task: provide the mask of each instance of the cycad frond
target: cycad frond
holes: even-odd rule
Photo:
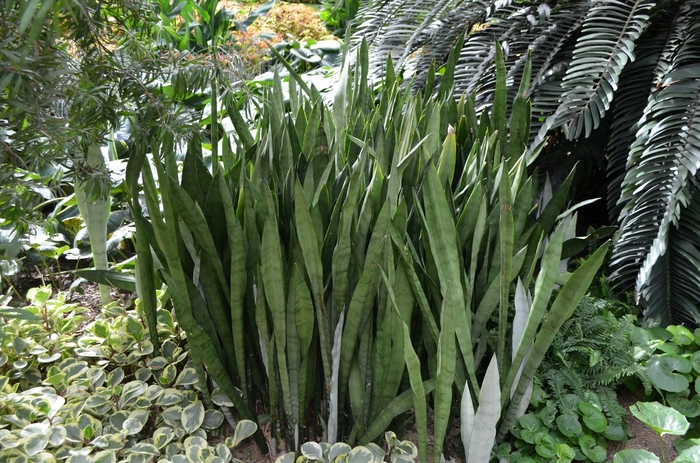
[[[649,24],[649,12],[656,3],[646,0],[610,0],[596,2],[588,13],[574,51],[573,58],[562,85],[565,91],[561,97],[561,102],[555,114],[550,117],[540,133],[541,138],[550,128],[563,127],[569,139],[578,138],[583,134],[588,138],[610,107],[620,74],[628,62],[634,59],[634,43]]]
[[[621,75],[619,84],[620,88],[616,95],[613,110],[613,121],[611,127],[611,134],[606,151],[608,162],[607,169],[608,191],[607,199],[608,205],[608,213],[611,223],[617,223],[623,205],[619,203],[630,148],[635,139],[635,127],[642,115],[649,94],[652,88],[655,72],[662,50],[666,48],[670,30],[670,20],[666,24],[662,23],[652,31],[647,31],[641,39],[638,45],[639,52],[635,61],[627,66]]]
[[[697,246],[699,242],[697,232],[685,241],[678,239],[671,241],[674,226],[678,229],[683,213],[694,214],[697,209],[697,173],[700,168],[700,70],[697,63],[700,59],[700,1],[696,0],[687,3],[675,22],[669,46],[662,54],[667,61],[658,78],[662,88],[651,96],[640,122],[636,140],[631,148],[620,201],[625,205],[622,211],[621,236],[614,249],[612,264],[618,268],[612,277],[623,286],[635,283],[637,298],[643,297],[648,305],[644,315],[659,319],[663,323],[700,322],[696,309],[688,313],[694,298],[687,300],[686,295],[673,295],[673,274],[680,265],[695,278],[700,278],[700,267],[694,266],[687,256],[690,249],[676,250],[682,246]]]
[[[433,37],[440,28],[444,26],[443,18],[449,15],[452,10],[459,9],[467,0],[430,0],[418,2],[414,2],[403,0],[389,0],[377,4],[369,5],[358,12],[356,19],[359,25],[354,32],[351,48],[357,48],[364,38],[372,49],[369,58],[369,79],[379,79],[383,74],[387,57],[390,56],[395,63],[404,62],[413,51],[428,41],[432,41]],[[350,52],[349,57],[354,60],[355,52]],[[433,55],[430,60],[439,58]]]
[[[645,300],[647,307],[644,315],[652,319],[659,319],[662,324],[683,324],[691,326],[700,325],[700,294],[698,290],[700,286],[700,241],[697,234],[700,229],[700,191],[697,187],[697,178],[689,206],[683,210],[679,222],[678,228],[672,228],[668,236],[669,246],[665,255],[659,258],[654,266],[647,286],[642,290],[641,297]]]

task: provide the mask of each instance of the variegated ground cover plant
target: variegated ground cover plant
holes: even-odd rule
[[[470,461],[485,461],[527,405],[532,378],[559,326],[568,318],[588,288],[608,249],[606,242],[569,274],[565,263],[575,231],[572,209],[563,211],[573,175],[550,197],[538,201],[537,180],[527,170],[537,152],[525,154],[531,116],[525,83],[509,108],[500,48],[493,110],[477,113],[473,97],[455,100],[451,91],[457,51],[452,56],[438,86],[432,78],[425,93],[413,94],[389,69],[377,90],[368,83],[368,48],[360,46],[355,73],[343,68],[332,108],[290,66],[285,81],[278,75],[260,104],[254,120],[247,120],[224,92],[211,114],[212,132],[180,138],[154,128],[135,141],[127,172],[131,211],[136,223],[139,286],[145,302],[163,282],[167,284],[178,322],[186,334],[195,370],[208,372],[230,399],[239,418],[256,420],[255,407],[262,405],[272,420],[272,444],[283,439],[295,450],[306,440],[368,444],[393,425],[415,418],[420,460],[427,461],[428,406],[433,407],[433,459],[440,462],[450,418],[461,408],[462,438]],[[155,127],[158,114],[139,114],[136,126]],[[188,152],[181,167],[173,153],[185,144]],[[154,319],[153,304],[143,305],[148,318]],[[259,432],[255,437],[264,451],[268,446]]]
[[[118,462],[143,463],[150,461],[181,463],[225,463],[232,460],[230,449],[257,430],[255,423],[240,420],[233,435],[214,444],[206,431],[221,430],[224,414],[211,406],[211,401],[225,405],[227,400],[215,389],[207,407],[197,387],[199,378],[184,347],[184,335],[168,310],[158,307],[158,332],[162,342],[160,355],[156,355],[138,310],[126,310],[114,303],[109,304],[96,319],[86,324],[85,309],[75,304],[67,304],[63,293],[51,299],[51,288],[41,287],[30,290],[27,296],[30,305],[20,309],[6,306],[0,307],[0,462],[53,462],[63,460],[70,463],[110,463]]]

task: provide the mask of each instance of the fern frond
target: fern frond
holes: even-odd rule
[[[594,389],[603,407],[603,409],[608,415],[613,422],[621,422],[624,416],[627,414],[625,409],[619,403],[616,393],[612,388],[601,386]]]

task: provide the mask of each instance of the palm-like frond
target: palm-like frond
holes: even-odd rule
[[[403,0],[389,0],[365,7],[358,12],[357,16],[358,26],[353,35],[351,49],[356,49],[363,39],[373,46],[370,56],[370,68],[369,77],[376,80],[382,76],[387,57],[391,57],[394,62],[404,62],[410,53],[432,37],[443,25],[443,18],[450,15],[451,10],[460,8],[467,0],[430,0],[418,2],[414,2]],[[350,60],[354,59],[355,53],[349,53]]]
[[[700,229],[700,192],[696,183],[690,205],[683,210],[678,228],[672,228],[668,233],[669,247],[665,254],[658,258],[651,271],[648,284],[642,290],[641,295],[647,307],[645,314],[648,318],[657,319],[663,324],[683,324],[691,326],[696,326],[700,324],[700,294],[698,290],[700,286],[700,241],[697,234]]]
[[[656,68],[662,51],[666,48],[670,30],[671,20],[652,31],[647,31],[638,44],[639,52],[635,61],[627,66],[621,75],[619,84],[620,88],[616,95],[613,110],[613,121],[611,125],[611,135],[606,149],[608,161],[607,170],[607,197],[608,215],[612,223],[617,223],[623,204],[619,203],[630,148],[635,139],[635,127],[641,117],[652,87]]]
[[[579,138],[583,133],[587,138],[599,124],[601,119],[610,107],[620,74],[629,61],[634,59],[634,43],[649,24],[649,12],[656,3],[646,0],[612,0],[597,2],[588,12],[573,54],[573,58],[562,85],[565,91],[562,95],[560,104],[555,114],[549,118],[539,134],[542,138],[550,128],[564,127],[568,138]]]
[[[686,4],[687,10],[680,13],[675,23],[669,44],[663,52],[664,66],[658,77],[661,89],[652,95],[644,111],[637,137],[631,148],[620,202],[627,203],[622,211],[622,233],[613,253],[613,265],[618,267],[613,276],[622,286],[634,283],[637,296],[646,300],[647,306],[646,315],[658,318],[665,323],[687,321],[696,324],[700,322],[693,301],[698,301],[697,284],[692,292],[688,290],[693,283],[687,279],[700,281],[700,267],[693,257],[700,241],[696,230],[690,233],[684,232],[687,221],[694,222],[698,207],[697,175],[700,168],[700,65],[700,2],[696,0]]]

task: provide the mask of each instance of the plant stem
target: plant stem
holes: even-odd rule
[[[664,444],[662,434],[659,434],[660,444],[661,459],[662,463],[666,463],[664,447]]]

